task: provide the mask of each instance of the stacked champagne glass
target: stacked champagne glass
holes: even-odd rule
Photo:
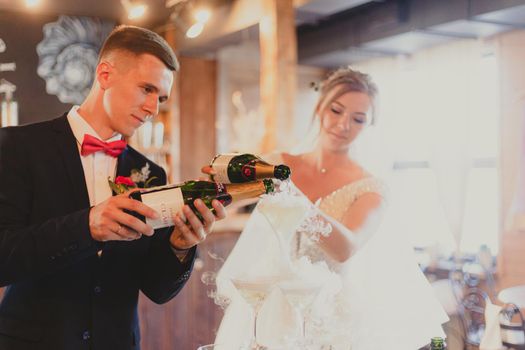
[[[278,288],[302,320],[301,325],[300,339],[292,339],[286,346],[287,350],[308,348],[306,329],[309,310],[313,302],[323,286],[324,280],[311,263],[297,264],[304,261],[292,261],[290,250],[292,240],[299,226],[311,212],[312,204],[303,196],[292,195],[292,192],[284,193],[290,190],[290,186],[283,182],[278,193],[266,197],[259,203],[258,210],[267,220],[279,243],[283,267],[280,271],[262,275],[256,273],[252,274],[244,274],[231,277],[231,281],[240,294],[253,310],[253,329],[250,342],[244,349],[255,350],[268,349],[257,341],[257,319],[263,303],[274,289]],[[220,154],[213,159],[207,171],[211,176],[212,180],[222,183],[231,183],[244,184],[256,181],[266,181],[270,179],[285,180],[289,178],[291,173],[289,167],[285,165],[273,165],[252,154]]]
[[[210,173],[211,180],[219,183],[234,184],[244,184],[274,179],[281,180],[287,180],[290,176],[291,172],[289,167],[285,165],[273,165],[252,154],[219,154],[213,158],[208,169],[203,171]],[[246,348],[252,350],[258,350],[266,348],[257,342],[257,318],[261,307],[264,301],[274,287],[281,281],[285,279],[284,275],[279,274],[274,276],[244,277],[232,278],[231,281],[245,301],[252,307],[254,316],[253,325],[253,331],[250,344]]]

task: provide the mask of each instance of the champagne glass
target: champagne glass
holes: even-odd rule
[[[200,346],[196,349],[199,350],[218,350],[219,348],[219,346],[215,344],[210,344],[206,345]]]
[[[206,344],[208,345],[203,345],[198,347],[197,350],[232,350],[230,349],[226,349],[228,348],[220,344]]]
[[[322,281],[316,280],[305,281],[301,279],[293,279],[280,282],[278,285],[290,304],[298,311],[302,318],[302,342],[305,347],[307,342],[306,335],[306,323],[308,315],[307,314],[310,307],[320,291],[323,285]]]
[[[206,344],[208,345],[203,345],[198,347],[197,350],[232,350],[232,349],[227,347],[220,344]],[[291,350],[280,347],[278,348],[273,347],[269,348],[264,348],[267,350]],[[330,349],[326,348],[329,350],[332,350]]]
[[[278,276],[271,276],[255,279],[235,279],[237,278],[230,279],[241,295],[252,308],[254,313],[253,331],[249,348],[251,350],[262,350],[267,348],[257,343],[257,320],[260,309],[264,301],[271,290],[283,277]]]
[[[281,252],[280,256],[283,263],[283,270],[290,274],[293,270],[292,257],[290,251],[291,242],[293,237],[296,233],[297,229],[308,213],[308,204],[303,198],[285,193],[279,193],[274,195],[266,197],[259,203],[258,210],[267,221],[274,234],[278,241]]]

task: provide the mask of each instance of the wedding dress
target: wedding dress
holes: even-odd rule
[[[449,319],[434,295],[430,285],[416,263],[412,249],[400,233],[388,232],[387,228],[378,226],[379,219],[377,214],[372,216],[359,232],[348,232],[354,239],[357,250],[345,263],[340,264],[333,260],[322,251],[313,239],[299,232],[291,239],[291,248],[296,258],[305,257],[313,264],[324,264],[328,267],[322,288],[311,307],[307,335],[319,345],[318,349],[387,350],[416,350],[429,343],[431,337],[445,335],[440,325]],[[231,279],[240,276],[254,278],[280,275],[284,267],[282,242],[277,239],[272,227],[257,205],[230,255],[217,275],[217,295],[228,298],[229,302],[215,340],[219,350],[237,350],[249,342],[253,331],[253,311],[232,284]],[[301,318],[290,305],[279,288],[273,288],[260,310],[257,320],[257,342],[272,349],[289,349],[290,340],[301,338]],[[346,185],[333,192],[315,204],[325,214],[340,222],[348,207],[363,194],[371,192],[382,194],[381,186],[375,178],[369,177]],[[305,196],[297,189],[298,195]]]

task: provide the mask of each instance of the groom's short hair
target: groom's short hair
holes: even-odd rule
[[[150,30],[144,28],[128,25],[120,25],[113,30],[106,39],[99,53],[99,61],[112,52],[120,50],[137,55],[146,54],[150,54],[156,57],[164,63],[169,70],[174,71],[179,71],[179,64],[174,52],[167,42],[158,34]]]

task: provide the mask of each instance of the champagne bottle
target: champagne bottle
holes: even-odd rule
[[[199,199],[203,200],[207,207],[213,210],[211,203],[213,199],[218,199],[225,207],[234,201],[243,199],[256,197],[260,195],[274,191],[274,185],[272,180],[268,179],[264,180],[240,184],[225,184],[207,181],[188,181],[181,184],[154,187],[130,193],[130,198],[141,201],[156,211],[160,217],[159,219],[151,219],[134,212],[130,214],[151,225],[154,229],[172,226],[173,222],[172,218],[175,214],[180,213],[186,203],[202,221],[200,214],[194,206],[194,200]]]
[[[291,173],[290,168],[285,165],[271,165],[260,158],[252,154],[243,154],[232,153],[228,154],[220,154],[214,157],[209,166],[217,173],[211,176],[212,180],[223,183],[240,183],[268,178],[275,178],[280,180],[284,180],[288,179]]]
[[[430,346],[430,350],[443,350],[447,349],[445,347],[444,339],[440,337],[434,337],[432,338],[431,339]]]

